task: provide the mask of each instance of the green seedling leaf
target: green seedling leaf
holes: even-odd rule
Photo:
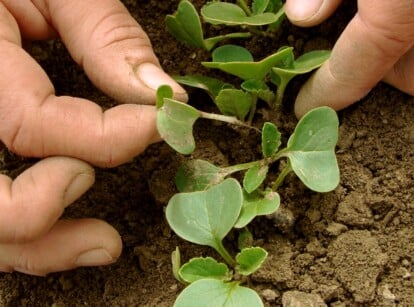
[[[166,25],[168,30],[177,40],[188,44],[188,45],[200,48],[205,48],[204,37],[200,19],[197,11],[190,1],[182,0],[179,4],[177,11],[174,15],[167,15],[166,20]]]
[[[254,61],[253,57],[250,52],[246,48],[236,45],[229,45],[231,44],[227,45],[221,46],[215,49],[212,54],[212,58],[213,62],[220,62],[224,63],[229,62],[250,62]]]
[[[266,10],[266,11],[271,12],[273,12],[277,17],[277,21],[267,26],[267,31],[272,32],[274,32],[280,28],[280,26],[285,18],[285,12],[282,1],[278,0],[270,0],[269,4]]]
[[[227,83],[215,78],[198,75],[188,75],[184,76],[173,76],[174,80],[181,84],[205,90],[214,101],[216,97],[219,94],[220,90],[227,88],[233,88],[232,84]]]
[[[241,186],[235,179],[229,178],[205,191],[194,192],[190,193],[179,193],[174,195],[170,200],[166,209],[166,215],[168,223],[177,235],[186,240],[197,244],[210,246],[217,250],[222,248],[221,241],[228,233],[236,222],[241,210],[243,198]]]
[[[176,250],[172,252],[171,257],[172,267],[172,271],[175,278],[180,282],[184,282],[184,280],[180,278],[179,272],[181,265],[181,258],[180,251],[178,247],[176,247]]]
[[[204,258],[194,258],[182,266],[179,273],[181,279],[188,283],[192,283],[198,280],[202,279],[211,278],[220,280],[227,281],[231,280],[232,275],[229,269],[226,264],[217,262],[216,260],[210,257]]]
[[[278,91],[279,103],[281,102],[281,98],[283,95],[287,85],[291,79],[298,75],[308,73],[317,68],[321,66],[329,57],[331,52],[326,50],[318,50],[309,52],[301,56],[297,60],[291,61],[287,61],[279,66],[272,68],[271,77],[272,82],[278,86]],[[293,52],[290,57],[293,60]]]
[[[264,101],[270,105],[274,100],[275,98],[273,91],[271,91],[265,82],[261,80],[253,79],[252,79],[244,81],[241,85],[241,88],[246,91],[250,93],[251,93]]]
[[[234,227],[237,228],[242,228],[249,224],[256,216],[266,215],[274,213],[279,207],[280,203],[280,197],[278,193],[273,191],[266,191],[264,196],[254,192],[250,194],[244,192],[243,206],[239,217]]]
[[[288,157],[292,168],[295,173],[308,188],[317,192],[327,192],[335,189],[339,182],[339,170],[335,154],[335,147],[338,137],[338,118],[336,112],[332,109],[328,107],[320,107],[310,111],[304,115],[297,125],[293,133],[289,139],[287,147],[284,151],[286,151],[283,155]]]
[[[281,134],[278,129],[273,123],[267,122],[263,125],[262,132],[262,152],[264,157],[266,158],[275,155],[278,150],[281,144]]]
[[[216,98],[215,102],[217,106],[222,114],[230,116],[234,116],[243,121],[251,109],[253,104],[254,97],[249,93],[242,90],[234,89],[224,89],[219,92],[219,94]]]
[[[242,275],[248,276],[255,272],[259,268],[260,268],[263,263],[268,255],[267,251],[260,247],[251,247],[249,248],[244,248],[241,252],[237,254],[236,259],[237,264],[236,268],[236,272]]]
[[[269,0],[253,0],[252,7],[252,12],[254,15],[264,13],[266,10],[269,4]]]
[[[195,150],[195,141],[192,133],[192,129],[195,121],[200,117],[200,112],[196,109],[188,105],[172,99],[164,98],[164,104],[158,109],[157,116],[157,128],[160,135],[174,150],[183,154],[189,154]]]
[[[223,181],[227,173],[223,173],[220,168],[206,161],[198,159],[193,160],[189,160],[183,163],[179,168],[177,172],[175,180],[177,188],[181,192],[188,192],[203,191]]]
[[[170,85],[160,85],[162,86],[158,87],[156,94],[156,105],[157,109],[160,109],[164,104],[164,98],[173,98],[173,91]]]
[[[203,6],[201,10],[201,15],[206,22],[216,25],[221,24],[230,25],[237,25],[258,26],[270,24],[275,22],[278,20],[278,16],[275,14],[267,12],[248,16],[241,7],[237,5],[232,3],[220,2],[210,2]]]
[[[258,294],[252,289],[240,286],[238,282],[226,282],[215,279],[201,279],[187,286],[180,294],[175,302],[174,307],[210,307],[214,306],[227,307],[261,307],[263,304]]]
[[[280,11],[283,7],[283,2],[280,0],[270,0],[267,8],[266,11],[273,12],[275,13]]]
[[[259,80],[263,80],[266,76],[271,70],[275,66],[280,65],[291,52],[292,48],[285,48],[273,54],[258,62],[242,60],[219,61],[207,62],[202,62],[202,65],[209,68],[219,69],[223,71],[236,76],[244,80],[254,79]],[[232,45],[226,45],[227,50],[226,51],[230,53]],[[231,59],[230,57],[226,59]],[[218,49],[222,47],[216,48]]]
[[[243,186],[247,193],[251,193],[257,189],[263,182],[265,179],[267,175],[268,171],[269,168],[267,164],[258,164],[254,166],[250,168],[249,168],[245,174],[243,181]]]

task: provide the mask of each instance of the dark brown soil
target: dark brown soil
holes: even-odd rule
[[[289,176],[281,188],[282,210],[274,217],[257,219],[252,226],[255,240],[269,251],[269,259],[261,270],[253,276],[252,284],[269,306],[316,306],[414,306],[414,202],[414,99],[381,83],[360,103],[339,113],[341,124],[337,155],[341,171],[341,183],[335,191],[327,194],[317,194],[307,191],[295,176]],[[108,267],[84,268],[62,273],[51,274],[45,278],[28,276],[18,273],[0,275],[0,306],[171,306],[182,287],[171,275],[170,254],[178,244],[185,258],[213,253],[207,249],[186,243],[172,233],[164,219],[163,207],[174,192],[173,175],[182,158],[163,143],[152,146],[142,155],[126,165],[108,170],[98,169],[96,185],[65,213],[65,218],[82,217],[94,217],[106,220],[121,233],[124,244],[124,251],[118,262]],[[206,53],[183,46],[166,33],[163,21],[165,15],[174,11],[179,1],[140,1],[124,0],[130,11],[146,30],[166,71],[173,74],[204,72],[197,63],[207,57]],[[76,95],[91,99],[108,108],[113,101],[94,88],[79,68],[74,64],[60,41],[33,43],[29,48],[31,52],[52,78],[59,94]],[[259,140],[255,136],[220,125],[209,125],[202,122],[196,126],[198,150],[193,156],[209,160],[220,165],[232,164],[257,158]],[[285,24],[279,37],[273,40],[255,39],[248,44],[259,59],[285,44],[294,45],[298,54],[311,49],[330,48],[354,12],[355,6],[348,1],[335,16],[321,26],[310,29],[301,29]],[[259,124],[265,120],[276,122],[286,138],[296,124],[291,105],[303,78],[298,78],[288,89],[285,105],[278,114],[261,107],[255,120]],[[0,162],[1,172],[13,177],[34,161],[16,157],[3,149]],[[190,100],[203,108],[210,108],[207,97],[194,91]]]

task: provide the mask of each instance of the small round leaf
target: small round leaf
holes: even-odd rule
[[[255,272],[259,268],[260,268],[266,258],[268,254],[263,248],[259,247],[251,247],[249,248],[244,248],[241,252],[237,254],[236,259],[237,264],[236,270],[239,274],[244,275],[249,275]]]
[[[226,264],[217,262],[214,258],[208,257],[204,258],[194,258],[185,264],[180,268],[179,273],[180,278],[186,282],[191,283],[196,281],[200,279],[211,278],[228,281],[232,278],[231,273],[229,269]]]
[[[229,178],[205,191],[187,193],[179,193],[174,195],[170,200],[166,209],[166,214],[167,220],[170,226],[176,234],[186,240],[197,244],[210,246],[216,249],[220,249],[220,245],[222,240],[232,228],[239,216],[243,201],[242,190],[239,183],[235,179]]]
[[[263,304],[258,294],[252,289],[241,286],[236,282],[226,282],[214,279],[202,279],[188,285],[180,294],[175,302],[174,307],[222,307],[262,307]]]

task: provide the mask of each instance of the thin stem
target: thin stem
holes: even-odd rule
[[[276,107],[282,105],[284,93],[287,85],[287,83],[281,82],[281,83],[277,89],[276,95],[275,106]]]
[[[237,119],[236,117],[223,115],[221,114],[208,113],[206,112],[200,111],[200,116],[203,118],[207,119],[220,121],[239,126],[247,127],[247,128],[256,130],[256,131],[260,132],[260,130],[255,127],[251,126],[244,122]]]
[[[237,3],[249,17],[250,15],[251,17],[252,13],[248,5],[245,0],[237,0]]]
[[[272,187],[272,190],[275,191],[279,188],[279,186],[283,183],[284,179],[287,175],[289,173],[292,171],[292,167],[291,167],[290,163],[288,163],[279,175],[275,181]]]
[[[250,126],[253,120],[254,115],[255,115],[257,103],[257,99],[258,99],[256,95],[254,95],[251,108],[249,114],[248,120],[247,122]]]
[[[224,246],[222,242],[223,241],[218,240],[216,243],[216,245],[214,247],[215,249],[226,262],[229,266],[234,267],[235,267],[236,263],[235,261]]]
[[[259,165],[265,161],[265,159],[261,159],[263,160],[259,160],[245,163],[239,164],[234,165],[222,168],[221,171],[227,175],[225,176],[227,176],[233,173],[249,169],[257,165]]]

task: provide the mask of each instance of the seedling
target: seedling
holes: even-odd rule
[[[217,44],[228,38],[247,38],[253,35],[271,36],[271,32],[277,29],[284,17],[282,0],[238,0],[234,3],[215,1],[207,3],[201,9],[201,18],[189,0],[182,0],[175,15],[167,15],[166,22],[169,31],[179,40],[192,46],[212,50],[212,61],[200,63],[210,69],[218,69],[241,79],[240,85],[230,84],[215,78],[197,75],[189,76],[176,76],[175,80],[183,84],[205,90],[222,114],[205,112],[173,99],[172,89],[168,86],[161,86],[157,92],[157,128],[162,138],[174,149],[181,154],[188,155],[194,151],[196,144],[193,134],[194,123],[199,119],[216,120],[254,130],[261,136],[262,157],[255,161],[227,166],[217,166],[205,160],[187,160],[178,169],[175,180],[178,191],[169,201],[166,210],[166,217],[170,226],[177,235],[190,242],[212,247],[223,260],[219,261],[212,257],[199,257],[190,259],[187,263],[181,265],[181,256],[178,248],[171,254],[174,277],[187,286],[178,297],[174,306],[213,306],[236,307],[264,306],[257,292],[245,286],[249,280],[249,276],[258,270],[266,259],[267,253],[263,248],[255,246],[252,235],[247,227],[255,217],[274,213],[280,206],[280,197],[277,191],[289,173],[294,172],[304,185],[315,192],[329,192],[339,184],[339,171],[334,150],[338,136],[338,119],[335,111],[327,107],[321,107],[308,112],[298,123],[286,146],[282,148],[281,133],[273,123],[266,122],[260,130],[252,125],[258,100],[263,100],[273,109],[281,103],[288,82],[296,75],[307,73],[319,67],[329,56],[329,51],[312,51],[295,59],[292,47],[282,47],[276,52],[256,62],[250,51],[240,46],[229,44],[220,46],[213,50]],[[211,25],[238,26],[246,32],[231,33],[204,39],[202,21]],[[239,233],[238,251],[227,250],[225,239],[232,229]],[[281,162],[278,167],[282,169],[274,181],[268,175],[273,164]],[[231,176],[241,172],[240,182]]]
[[[284,16],[284,12],[281,0],[254,0],[251,9],[244,0],[240,0],[237,4],[222,2],[214,2],[208,3],[202,7],[201,14],[205,22],[215,25],[223,24],[228,26],[237,25],[243,28],[248,27],[249,31],[230,33],[212,37],[205,39],[199,14],[190,1],[186,0],[182,0],[179,4],[177,11],[174,15],[167,15],[166,20],[167,29],[176,39],[189,45],[194,47],[203,48],[209,51],[218,43],[226,39],[241,38],[247,38],[251,36],[251,32],[265,33],[255,27],[267,25],[267,31],[273,31],[278,28]]]
[[[201,14],[204,20],[209,23],[215,25],[220,25],[222,24],[230,26],[238,25],[239,26],[260,26],[274,24],[280,22],[284,15],[283,7],[280,1],[259,0],[254,1],[251,8],[247,5],[246,1],[237,1],[237,4],[217,1],[208,3],[201,8]]]
[[[338,119],[335,111],[327,107],[320,107],[309,112],[299,121],[285,148],[281,149],[281,134],[273,123],[265,123],[261,132],[262,159],[246,163],[223,167],[216,166],[204,160],[189,160],[180,167],[176,176],[176,184],[179,192],[170,199],[166,211],[167,221],[176,234],[187,241],[212,247],[224,259],[225,263],[218,262],[211,258],[196,258],[181,266],[178,249],[174,254],[174,274],[178,280],[189,285],[178,297],[175,306],[186,306],[194,302],[196,298],[199,306],[200,293],[210,292],[209,306],[263,306],[259,297],[254,291],[241,286],[252,273],[259,269],[268,253],[260,247],[240,246],[240,251],[234,258],[224,245],[222,241],[233,228],[244,229],[256,216],[272,214],[279,208],[280,200],[277,190],[289,172],[293,171],[309,189],[319,192],[327,192],[332,190],[339,184],[339,171],[334,150],[338,136]],[[164,86],[158,90],[157,97],[158,116],[157,127],[163,139],[175,149],[184,154],[191,153],[195,146],[192,130],[193,123],[204,113],[190,106],[172,99],[172,91],[170,87]],[[286,165],[274,182],[266,182],[269,166],[283,158],[287,159]],[[215,117],[210,115],[205,118],[246,125],[234,118],[222,115]],[[229,176],[237,172],[245,172],[241,183]],[[211,297],[218,299],[211,305]]]
[[[223,40],[231,38],[246,38],[251,36],[250,32],[232,33],[217,36],[205,39],[204,36],[199,15],[193,5],[187,0],[182,0],[179,5],[175,15],[168,15],[166,18],[166,24],[169,31],[176,39],[189,45],[194,47],[203,48],[210,51],[217,43]]]

